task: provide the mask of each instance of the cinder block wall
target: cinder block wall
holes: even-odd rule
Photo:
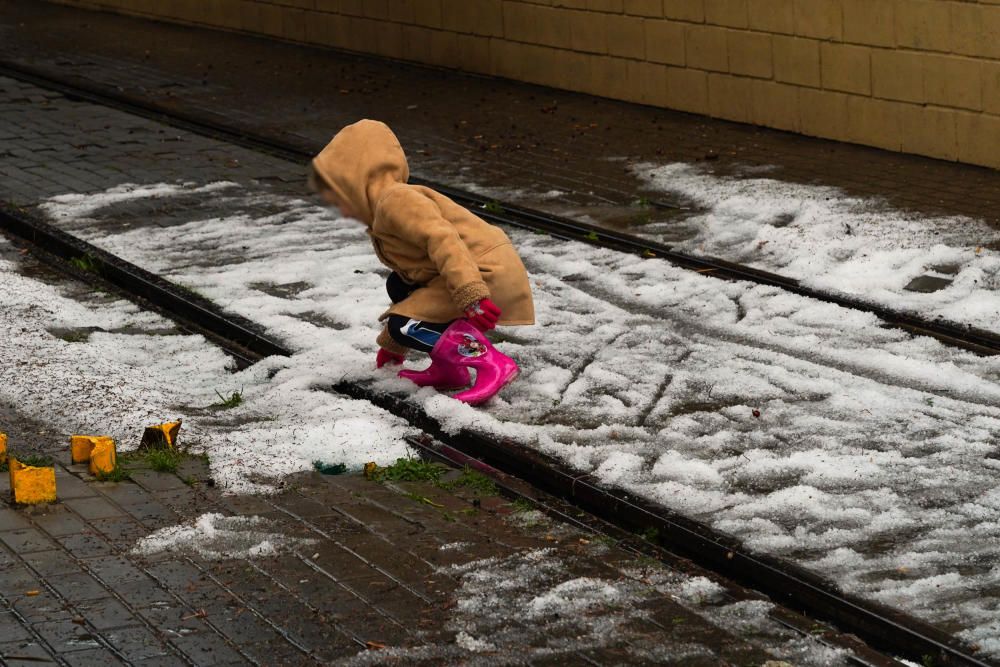
[[[994,167],[1000,166],[1000,0],[58,0],[67,4],[253,33],[498,76],[818,136]]]

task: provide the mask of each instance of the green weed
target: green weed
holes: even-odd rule
[[[221,409],[231,409],[239,406],[243,403],[242,390],[238,392],[234,391],[231,396],[227,398],[224,396],[217,390],[215,392],[219,397],[221,402],[211,407],[217,407]]]
[[[145,456],[146,461],[153,470],[160,472],[176,473],[179,465],[183,457],[183,455],[175,450],[169,449],[154,449],[148,451]]]
[[[638,566],[644,569],[655,569],[661,567],[662,563],[658,560],[649,556],[641,555],[636,558],[635,562]]]
[[[100,264],[98,262],[92,255],[88,254],[81,255],[83,256],[74,257],[69,260],[70,264],[79,270],[96,273],[99,271]]]
[[[116,482],[122,482],[130,479],[130,472],[121,465],[121,461],[117,461],[113,469],[108,474],[97,470],[96,477],[99,481]]]
[[[454,490],[458,488],[465,488],[471,490],[476,496],[491,496],[499,494],[499,490],[494,482],[487,476],[466,466],[463,470],[461,476],[452,481],[441,484],[442,488],[449,490]]]
[[[585,235],[585,238],[590,241],[594,242],[598,242],[600,239],[597,233],[593,231],[591,231]]]
[[[516,498],[511,504],[512,510],[516,513],[523,513],[532,511],[535,509],[535,505],[529,501],[523,498]]]
[[[645,540],[649,542],[654,543],[658,542],[659,536],[659,530],[654,527],[648,527],[640,533],[640,537]]]
[[[442,475],[449,469],[445,466],[435,463],[429,463],[418,458],[398,458],[396,462],[388,466],[375,469],[370,475],[370,479],[377,481],[427,481],[437,483]]]
[[[640,196],[634,203],[635,206],[642,208],[648,208],[652,206],[652,202],[648,197]]]
[[[597,535],[591,539],[591,542],[596,545],[599,545],[607,547],[613,547],[617,545],[618,541],[612,537],[607,535]]]
[[[490,213],[498,214],[503,213],[504,209],[500,203],[496,201],[489,201],[481,207],[486,211]]]
[[[15,455],[10,455],[23,465],[34,467],[51,467],[54,465],[54,461],[52,457],[44,455],[27,455],[21,456],[14,454]]]

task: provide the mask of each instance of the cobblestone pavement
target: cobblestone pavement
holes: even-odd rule
[[[414,173],[455,184],[470,183],[497,188],[498,196],[565,213],[587,215],[602,223],[620,227],[636,224],[633,203],[638,196],[651,195],[626,167],[641,162],[695,161],[722,175],[768,164],[769,176],[788,181],[839,186],[852,195],[880,197],[895,207],[931,214],[967,214],[997,224],[996,189],[1000,179],[996,171],[876,150],[510,82],[407,66],[249,37],[86,12],[25,0],[0,1],[0,57],[111,85],[161,103],[211,111],[230,122],[269,133],[287,133],[323,143],[341,125],[367,115],[385,120],[395,129],[409,150]],[[663,210],[642,222],[658,222],[672,213]],[[556,198],[544,196],[553,189],[565,194]]]
[[[505,664],[620,664],[759,665],[779,657],[801,664],[839,664],[845,655],[783,625],[789,614],[746,591],[716,583],[682,560],[669,567],[620,547],[615,540],[555,522],[525,504],[511,504],[477,478],[457,470],[446,473],[440,482],[374,482],[357,475],[298,474],[275,497],[225,496],[215,488],[205,459],[185,456],[175,472],[156,472],[147,460],[132,457],[126,464],[132,479],[120,482],[98,481],[81,465],[69,464],[65,433],[19,414],[14,406],[0,405],[0,428],[9,434],[13,449],[55,458],[59,501],[51,506],[22,508],[0,499],[0,665],[106,665]],[[0,239],[0,261],[18,260],[26,274],[54,285],[85,304],[111,297],[53,273]],[[292,547],[251,558],[231,557],[240,544],[240,529],[262,525]],[[208,520],[211,530],[171,542],[172,548],[135,551],[138,542],[156,531]],[[489,637],[490,646],[473,645],[473,635]]]
[[[377,484],[356,476],[297,475],[282,494],[271,497],[224,496],[214,488],[203,460],[188,458],[175,473],[157,472],[135,462],[131,482],[99,482],[68,463],[62,445],[67,434],[23,418],[9,405],[1,415],[12,440],[58,457],[59,504],[25,511],[0,502],[0,660],[5,664],[241,664],[613,664],[758,665],[777,656],[801,664],[836,664],[844,656],[776,621],[785,613],[750,595],[717,586],[696,571],[658,566],[607,541],[554,522],[493,495],[423,483]],[[300,167],[188,135],[121,113],[67,100],[5,78],[0,81],[1,198],[28,205],[43,197],[74,191],[96,191],[129,182],[229,179],[267,185],[271,191],[300,192]],[[139,540],[160,529],[204,520],[210,514],[267,522],[268,530],[297,542],[293,549],[253,559],[210,558],[202,551],[183,549],[141,556],[132,550]],[[4,244],[3,259],[17,259],[28,274],[55,281],[81,301],[106,297],[50,274]],[[548,603],[579,595],[573,615],[546,612]],[[144,224],[171,224],[171,210],[150,210],[146,201]],[[472,634],[491,637],[489,646],[473,644]],[[600,596],[576,594],[597,583]],[[183,197],[172,197],[169,206],[184,209]]]

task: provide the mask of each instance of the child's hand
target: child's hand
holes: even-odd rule
[[[387,350],[383,348],[380,348],[376,357],[376,367],[381,368],[387,364],[398,365],[402,364],[405,358],[404,355],[398,354]]]
[[[501,314],[501,310],[489,299],[483,299],[468,308],[465,312],[465,317],[477,328],[482,331],[487,331],[495,328]]]

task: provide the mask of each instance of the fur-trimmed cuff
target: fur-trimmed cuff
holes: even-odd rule
[[[479,301],[490,297],[490,292],[485,282],[481,281],[474,281],[461,286],[453,292],[452,297],[454,302],[458,309],[464,312],[465,310]]]
[[[405,356],[409,350],[404,346],[399,344],[389,333],[387,328],[383,328],[378,336],[376,341],[379,346],[387,351]]]

